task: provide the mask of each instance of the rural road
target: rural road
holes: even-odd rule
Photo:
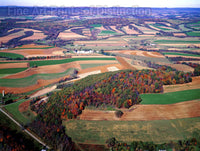
[[[25,128],[24,131],[26,133],[38,142],[49,149],[51,147],[48,146],[43,142],[36,137],[27,130]],[[8,114],[0,108],[0,111],[4,114],[9,118],[16,124],[21,128],[22,128],[24,127],[20,124]]]

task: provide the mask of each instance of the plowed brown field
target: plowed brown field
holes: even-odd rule
[[[27,68],[29,66],[28,63],[4,63],[0,65],[0,69],[13,68]]]
[[[200,115],[199,108],[200,110],[200,102],[197,100],[193,100],[195,101],[190,101],[173,104],[167,105],[137,105],[133,108],[135,109],[126,110],[122,111],[125,112],[121,118],[116,118],[114,111],[101,111],[85,109],[80,116],[81,121],[82,120],[109,120],[113,121],[117,120],[126,121],[140,121],[159,120],[167,120],[184,118],[199,117]]]
[[[136,70],[136,68],[135,68],[126,61],[125,62],[124,58],[117,56],[116,58],[119,62],[120,64],[124,66],[125,69],[129,69]]]

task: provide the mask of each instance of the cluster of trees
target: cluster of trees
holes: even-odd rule
[[[112,150],[117,151],[121,150],[132,151],[132,150],[137,151],[143,151],[147,150],[150,151],[167,150],[171,148],[174,148],[175,150],[182,151],[192,151],[199,150],[200,148],[200,137],[199,133],[195,132],[194,131],[194,135],[197,137],[193,137],[189,139],[185,140],[180,140],[177,142],[173,142],[162,144],[156,144],[152,142],[148,142],[136,141],[132,142],[129,146],[127,143],[118,142],[115,138],[111,138],[106,141],[107,146]]]
[[[38,56],[34,57],[24,58],[24,60],[32,60],[45,59],[55,59],[60,58],[58,59],[63,58],[71,58],[71,55],[64,56],[58,55],[54,56]]]
[[[200,76],[200,64],[194,63],[189,62],[189,63],[184,62],[181,64],[183,64],[193,67],[191,68],[195,68],[194,69],[193,75],[196,76]]]
[[[130,70],[118,72],[111,74],[104,79],[99,80],[94,83],[89,83],[87,78],[83,81],[74,84],[73,86],[66,89],[51,96],[50,99],[60,103],[61,104],[62,118],[69,119],[74,118],[81,113],[85,106],[91,105],[97,107],[103,105],[112,105],[121,108],[123,107],[128,108],[135,104],[141,103],[141,99],[139,94],[146,93],[158,93],[163,92],[163,85],[175,84],[182,83],[186,83],[191,82],[191,74],[178,71],[171,71],[163,66],[155,70],[130,71]],[[38,109],[41,111],[35,111],[39,113],[42,112],[42,107]]]
[[[12,151],[39,151],[40,149],[40,148],[34,145],[33,141],[30,140],[26,138],[25,137],[22,133],[17,132],[16,130],[12,130],[9,128],[0,124],[0,150],[5,151]]]
[[[200,59],[196,58],[187,58],[183,57],[179,56],[181,57],[169,57],[167,58],[171,61],[177,62],[178,61],[200,61]]]
[[[36,120],[30,125],[35,132],[47,142],[53,144],[55,148],[57,148],[64,145],[66,148],[70,146],[71,142],[69,137],[65,134],[65,130],[62,124],[62,119],[70,119],[75,118],[84,110],[85,106],[91,105],[97,107],[103,105],[108,105],[115,106],[119,108],[123,107],[128,108],[135,104],[138,104],[141,100],[139,94],[144,93],[158,93],[163,91],[163,84],[169,84],[182,83],[191,81],[190,74],[176,71],[169,71],[164,67],[154,70],[149,70],[135,71],[129,70],[113,72],[109,73],[105,73],[97,75],[89,76],[75,83],[70,87],[65,88],[61,91],[53,93],[49,98],[48,103],[43,103],[36,107],[34,103],[35,102],[31,103],[31,108],[38,114]],[[119,116],[120,117],[123,113],[120,113]]]

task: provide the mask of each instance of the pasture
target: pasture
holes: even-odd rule
[[[180,102],[193,100],[200,99],[200,89],[194,89],[190,90],[186,90],[182,91],[172,92],[161,94],[142,94],[140,95],[142,99],[141,105],[142,104],[171,104],[178,103]]]
[[[15,74],[16,73],[21,72],[27,69],[28,68],[10,68],[6,69],[0,69],[0,78],[7,75],[11,74]]]
[[[185,53],[171,52],[161,52],[165,55],[172,55],[185,56],[198,57],[200,57],[200,55],[192,54]]]
[[[70,71],[74,69],[71,68],[69,70],[68,68],[65,72],[59,73],[42,74],[35,74],[27,77],[15,79],[0,79],[0,86],[3,87],[25,87],[30,86],[36,84],[39,79],[47,80],[56,79],[70,74]]]
[[[21,100],[19,101],[18,101],[14,103],[8,105],[4,107],[6,110],[7,111],[14,117],[14,119],[23,124],[28,124],[26,123],[30,122],[30,120],[24,116],[23,115],[19,110],[19,105],[24,102],[28,100]]]
[[[0,57],[4,58],[15,59],[22,59],[25,57],[23,55],[12,53],[8,52],[10,53],[4,52],[0,52]]]
[[[148,142],[152,141],[155,143],[164,143],[172,141],[176,141],[181,140],[192,137],[192,133],[196,130],[200,130],[200,118],[198,117],[196,118],[177,119],[173,120],[164,120],[142,121],[97,121],[77,120],[63,121],[63,124],[66,128],[66,132],[74,141],[79,143],[94,144],[105,144],[106,140],[110,138],[115,137],[119,141],[125,141],[129,143],[133,141],[141,141]]]

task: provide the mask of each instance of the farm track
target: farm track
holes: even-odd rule
[[[166,105],[135,105],[133,109],[128,110],[122,109],[124,113],[122,117],[120,118],[116,118],[114,111],[103,111],[87,110],[89,109],[84,110],[80,116],[81,121],[82,120],[89,120],[100,121],[104,120],[113,121],[142,121],[161,120],[166,120],[177,119],[186,118],[199,117],[200,115],[199,108],[200,110],[200,104],[199,100],[196,100],[192,101],[188,101],[174,104]]]

